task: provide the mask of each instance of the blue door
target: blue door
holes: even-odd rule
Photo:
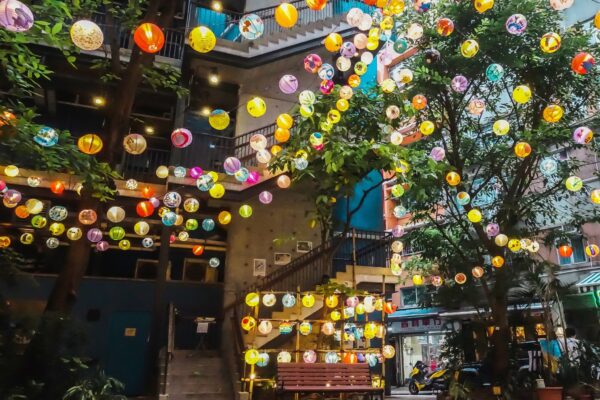
[[[143,394],[147,367],[151,321],[151,314],[146,312],[114,312],[110,317],[107,358],[106,365],[106,373],[122,382],[125,386],[125,395],[136,395]]]

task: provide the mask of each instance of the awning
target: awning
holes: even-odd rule
[[[594,292],[590,291],[585,293],[573,294],[567,295],[562,298],[562,303],[564,308],[570,310],[590,309],[594,309],[598,307],[598,304],[596,296]]]
[[[578,288],[585,287],[596,286],[600,286],[600,272],[593,272],[588,275],[576,284],[576,287],[580,287]]]
[[[418,308],[404,309],[398,310],[387,316],[388,320],[397,320],[409,318],[415,318],[433,316],[437,316],[443,309],[435,307],[429,308]]]

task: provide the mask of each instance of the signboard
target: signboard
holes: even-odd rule
[[[388,332],[396,334],[419,333],[433,331],[438,331],[442,330],[442,323],[440,319],[435,317],[427,317],[423,318],[411,319],[395,322],[393,322]]]

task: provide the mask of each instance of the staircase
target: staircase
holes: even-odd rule
[[[166,393],[168,400],[192,400],[199,399],[222,400],[233,400],[234,398],[232,385],[229,373],[222,359],[216,351],[173,350],[167,373],[166,384]]]
[[[254,41],[246,40],[240,33],[238,25],[240,18],[245,14],[228,11],[219,12],[200,6],[193,6],[188,15],[187,27],[191,28],[197,25],[207,26],[214,32],[218,39],[214,51],[248,59],[284,49],[288,49],[308,42],[318,42],[329,33],[336,32],[342,33],[354,30],[345,21],[344,15],[352,8],[359,8],[365,12],[370,12],[373,8],[358,0],[330,0],[323,9],[317,11],[309,9],[304,0],[287,1],[297,8],[298,14],[298,20],[295,26],[290,29],[283,28],[277,24],[274,17],[276,6],[253,10],[245,12],[256,14],[262,19],[264,26],[264,33],[260,38]]]

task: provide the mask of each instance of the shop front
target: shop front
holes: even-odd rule
[[[388,339],[393,342],[396,348],[396,386],[405,386],[415,364],[420,360],[432,370],[438,367],[440,363],[440,354],[446,330],[445,326],[439,316],[437,309],[422,309],[400,310],[390,316],[388,328]]]

